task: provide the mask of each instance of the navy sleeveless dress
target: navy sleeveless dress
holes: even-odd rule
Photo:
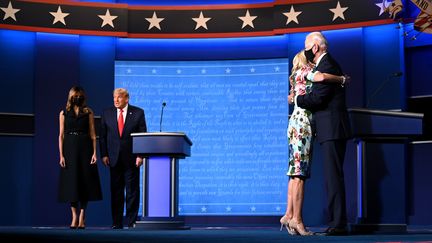
[[[92,142],[89,131],[89,113],[85,113],[81,111],[77,116],[73,111],[64,111],[64,128],[63,151],[66,167],[60,169],[59,196],[59,202],[93,201],[102,199],[102,195],[98,170],[97,164],[90,164],[93,151]]]

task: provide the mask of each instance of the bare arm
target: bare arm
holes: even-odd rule
[[[92,142],[93,152],[90,164],[95,164],[97,160],[96,151],[96,135],[94,121],[94,114],[90,109],[89,118],[89,123],[90,135]]]
[[[66,166],[64,157],[63,152],[63,148],[64,130],[64,115],[62,110],[59,115],[59,136],[58,140],[59,144],[59,158],[60,156],[59,162],[60,166],[64,168]]]

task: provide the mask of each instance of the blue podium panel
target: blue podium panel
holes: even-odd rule
[[[148,180],[147,184],[148,188],[148,200],[147,217],[170,217],[170,158],[166,157],[149,157],[148,160]]]

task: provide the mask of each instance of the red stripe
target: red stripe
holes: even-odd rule
[[[240,37],[244,37],[265,36],[271,36],[275,34],[274,31],[263,31],[259,32],[244,32],[222,33],[207,33],[185,34],[132,34],[128,34],[128,37],[133,38],[219,38]]]
[[[42,3],[63,5],[74,6],[84,6],[93,7],[112,8],[120,8],[124,9],[128,8],[128,4],[108,3],[88,2],[78,2],[66,0],[67,1],[61,0],[18,0],[22,2],[27,2]]]
[[[330,0],[275,0],[275,5],[286,5],[297,4],[314,3],[323,2],[327,2]]]
[[[236,4],[214,5],[204,5],[182,6],[171,6],[173,5],[167,6],[129,6],[128,8],[132,10],[211,10],[232,9],[246,9],[244,8],[251,9],[260,8],[273,7],[274,5],[272,2],[271,3],[251,4]]]
[[[379,20],[360,22],[345,24],[326,25],[320,26],[305,27],[295,28],[290,28],[276,29],[273,31],[277,34],[293,33],[304,32],[320,31],[327,30],[343,29],[359,27],[370,26],[395,23],[392,19],[385,19],[383,20]]]
[[[41,27],[18,26],[14,25],[0,24],[0,28],[15,30],[31,31],[36,32],[46,32],[53,33],[68,34],[87,35],[106,36],[127,37],[129,33],[125,32],[105,31],[78,30],[74,29],[47,28]]]

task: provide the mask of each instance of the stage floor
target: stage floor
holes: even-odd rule
[[[1,242],[15,242],[19,241],[34,242],[171,242],[235,242],[267,242],[271,243],[278,242],[399,242],[403,242],[432,243],[432,226],[430,227],[409,227],[407,233],[401,234],[375,234],[361,235],[337,236],[310,236],[306,237],[296,236],[290,236],[286,231],[280,232],[278,227],[250,227],[246,228],[238,227],[193,227],[189,230],[154,230],[134,229],[112,230],[110,228],[98,227],[90,227],[84,230],[72,230],[68,228],[52,227],[0,227],[0,238]],[[309,228],[312,230],[318,232],[323,230],[323,228]]]

